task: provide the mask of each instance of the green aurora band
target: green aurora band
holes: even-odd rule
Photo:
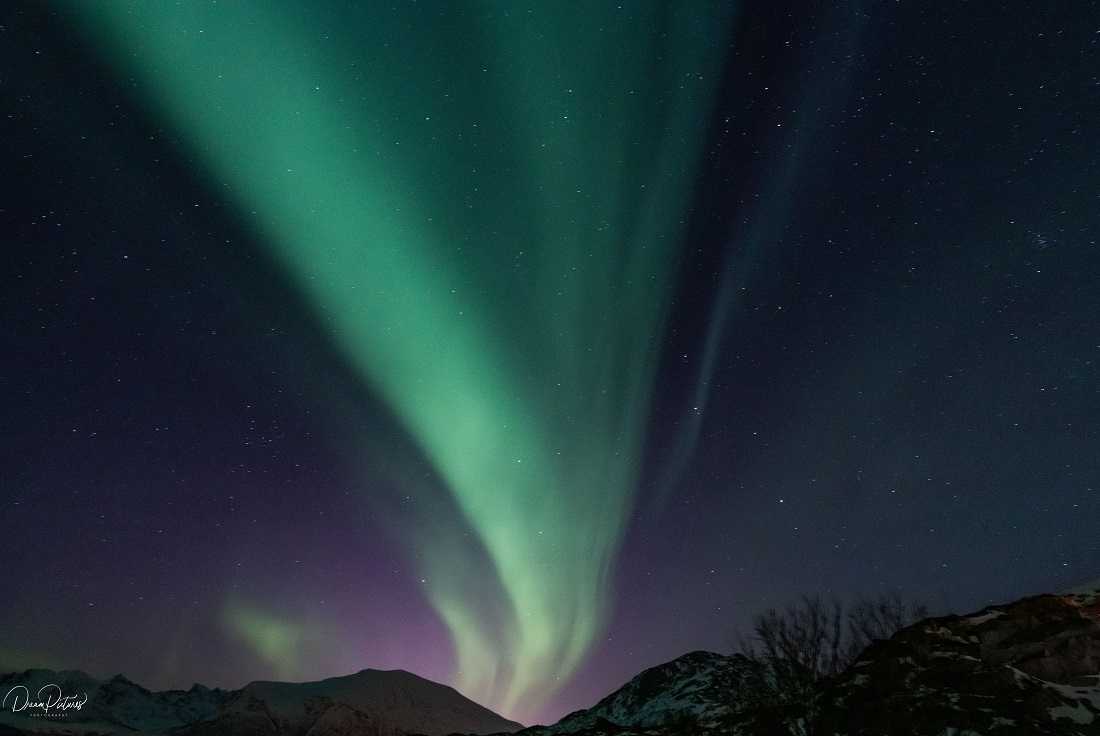
[[[317,637],[311,629],[275,614],[269,613],[235,596],[230,596],[223,601],[222,622],[227,632],[248,644],[257,655],[275,671],[277,677],[285,680],[296,677],[307,644],[316,643]]]
[[[579,665],[606,619],[609,573],[632,507],[654,379],[686,215],[731,18],[728,3],[452,3],[351,8],[309,3],[136,3],[119,1],[62,5],[179,136],[208,176],[252,222],[362,380],[382,397],[448,488],[459,515],[422,513],[414,527],[395,529],[417,561],[430,601],[451,633],[456,654],[455,687],[508,715],[535,712]]]

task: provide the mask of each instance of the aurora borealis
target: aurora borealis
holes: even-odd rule
[[[944,609],[1097,577],[1097,334],[1097,159],[1096,42],[1068,12],[1019,23],[965,7],[938,15],[876,3],[818,6],[740,3],[310,3],[58,3],[5,7],[3,57],[10,129],[4,134],[4,235],[14,256],[5,265],[2,472],[0,538],[6,590],[31,571],[48,581],[0,604],[0,671],[42,664],[127,676],[154,688],[329,677],[368,667],[410,669],[528,723],[590,705],[637,671],[694,648],[724,649],[757,610],[812,589],[844,596],[889,587]],[[969,77],[975,48],[1003,63]]]
[[[311,35],[294,12],[273,6],[103,5],[83,6],[99,16],[95,32],[123,58],[142,59],[135,71],[240,208],[254,213],[256,223],[353,368],[381,395],[453,495],[454,513],[423,515],[398,531],[416,555],[432,604],[452,635],[458,658],[458,688],[510,712],[572,673],[603,624],[606,577],[631,506],[655,362],[676,261],[677,239],[704,130],[698,111],[709,108],[725,17],[716,7],[636,15],[626,24],[611,6],[586,8],[550,36],[568,39],[570,59],[538,38],[565,18],[554,7],[529,8],[525,17],[467,18],[461,10],[392,53],[383,38],[355,38],[367,52],[324,48],[318,61],[306,53],[323,45],[324,18]],[[483,47],[461,51],[466,64],[445,68],[422,57],[466,26],[484,37]],[[450,90],[483,87],[458,113],[440,107]],[[645,45],[660,23],[669,25],[670,47],[663,59]],[[377,10],[365,5],[354,26],[385,29]],[[492,145],[495,170],[478,176],[482,148]],[[365,65],[365,80],[348,79],[355,61]],[[409,65],[399,83],[387,63]],[[503,261],[514,267],[490,271],[484,264]],[[500,111],[488,118],[479,99]],[[200,53],[188,39],[203,34]]]

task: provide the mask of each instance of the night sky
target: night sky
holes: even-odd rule
[[[0,4],[0,672],[40,666],[126,676],[148,687],[240,686],[253,679],[313,680],[368,669],[404,669],[444,683],[523,723],[548,722],[592,704],[643,669],[699,648],[727,652],[755,614],[809,592],[842,598],[893,590],[942,614],[1068,587],[1100,576],[1100,9],[1096,2],[973,3],[647,2],[143,3]]]

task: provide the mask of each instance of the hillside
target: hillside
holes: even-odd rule
[[[810,693],[761,692],[753,686],[753,663],[742,656],[695,652],[646,671],[589,709],[572,713],[553,726],[538,726],[519,732],[524,736],[659,736],[690,733],[741,736],[812,736],[972,736],[976,734],[1100,736],[1100,581],[1064,593],[1030,597],[963,616],[930,617],[902,630],[886,641],[875,641],[843,673],[817,682]]]

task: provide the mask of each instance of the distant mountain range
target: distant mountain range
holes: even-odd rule
[[[197,685],[186,691],[152,692],[120,676],[103,682],[79,671],[32,670],[0,677],[0,698],[7,698],[0,709],[0,736],[35,734],[89,736],[96,734],[172,734],[176,736],[401,736],[408,734],[443,736],[455,732],[476,734],[516,732],[523,725],[508,720],[462,696],[452,688],[403,671],[364,670],[356,674],[307,683],[253,682],[234,692]]]
[[[512,733],[522,736],[788,736],[1100,736],[1100,581],[1061,594],[1033,596],[968,615],[927,618],[869,646],[848,669],[797,693],[761,692],[753,679],[760,666],[742,656],[694,652],[644,672],[591,708],[570,714],[556,724],[525,729],[468,700],[452,689],[405,672],[364,670],[358,674],[311,683],[254,682],[235,692],[195,686],[187,691],[151,692],[119,676],[103,682],[77,671],[32,670],[0,677],[0,736],[126,734],[171,734],[175,736],[377,736]],[[55,705],[43,709],[37,701],[53,699]]]

